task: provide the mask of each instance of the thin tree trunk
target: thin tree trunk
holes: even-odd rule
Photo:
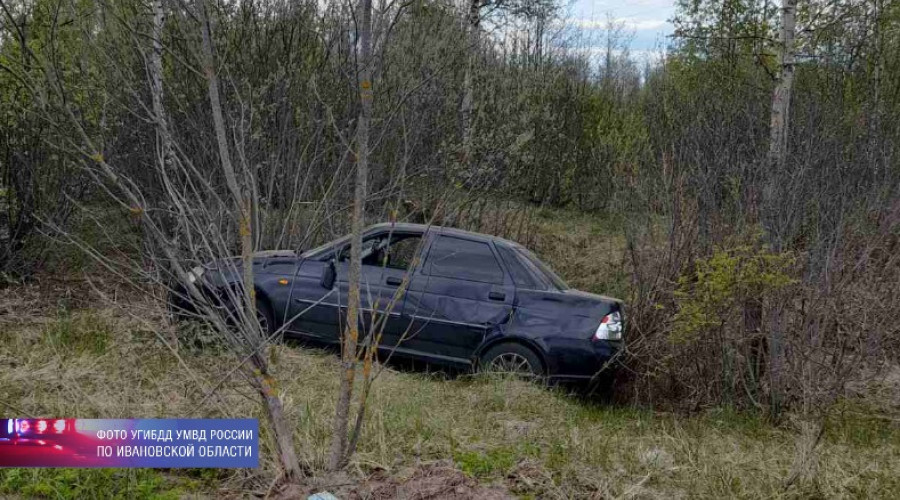
[[[481,0],[471,0],[467,21],[469,37],[469,54],[466,64],[463,83],[463,98],[461,103],[460,112],[462,139],[462,164],[468,168],[473,157],[474,119],[475,110],[474,97],[474,72],[477,59],[478,43],[478,34],[480,27],[480,16]]]
[[[252,227],[249,195],[242,190],[232,163],[227,138],[227,134],[222,111],[212,45],[210,20],[205,0],[203,4],[203,26],[202,30],[203,44],[204,72],[207,82],[213,122],[222,169],[229,190],[237,209],[239,232],[241,240],[241,253],[243,272],[243,297],[246,315],[245,321],[250,322],[256,318],[255,297],[252,260]]]
[[[869,131],[868,136],[870,161],[874,166],[874,171],[872,181],[877,184],[880,180],[883,186],[885,179],[879,179],[882,172],[887,170],[882,168],[882,117],[884,107],[882,103],[882,75],[884,60],[882,53],[883,41],[883,31],[881,26],[883,11],[882,0],[874,0],[874,20],[872,37],[874,41],[874,66],[872,74],[872,95],[870,109]]]
[[[241,254],[243,273],[243,296],[245,310],[244,327],[251,331],[259,328],[256,318],[255,290],[253,272],[253,243],[252,238],[251,199],[248,189],[241,190],[231,159],[220,98],[213,51],[211,20],[205,0],[201,2],[202,20],[202,42],[204,74],[208,85],[208,91],[222,170],[229,190],[237,209],[239,230],[241,241]],[[254,355],[250,357],[254,367],[253,375],[255,385],[266,406],[267,412],[274,432],[280,460],[287,481],[295,481],[300,477],[301,473],[292,438],[292,430],[284,418],[282,402],[275,389],[272,377],[268,374],[268,365],[264,355],[260,354],[258,346],[252,346]],[[257,332],[258,343],[265,341],[263,332]]]
[[[772,105],[770,119],[770,140],[768,157],[771,167],[779,170],[784,167],[786,159],[791,95],[793,86],[795,65],[794,44],[797,0],[782,0],[782,17],[780,39],[780,67],[772,97]]]
[[[152,0],[151,5],[152,12],[151,51],[149,62],[149,67],[152,105],[155,120],[158,140],[164,143],[161,149],[165,155],[168,141],[165,135],[166,120],[163,108],[162,56],[162,39],[164,17],[162,0]]]
[[[172,151],[168,127],[168,121],[163,102],[164,96],[162,61],[162,41],[164,22],[164,12],[162,0],[151,0],[152,19],[151,36],[151,51],[148,64],[150,84],[152,109],[155,122],[158,169],[165,191],[171,191],[173,187],[168,176],[168,168]]]
[[[766,176],[778,182],[785,167],[787,154],[791,96],[793,87],[795,63],[794,44],[797,0],[782,0],[780,43],[780,67],[773,93],[770,123],[770,139],[768,157],[769,171]],[[779,318],[772,318],[769,334],[769,375],[772,409],[773,415],[777,417],[781,409],[781,376],[783,361],[783,338]],[[769,238],[778,247],[779,235],[770,234]],[[767,204],[774,202],[773,190],[769,190]],[[761,313],[756,319],[761,324]],[[772,314],[779,314],[774,309]]]
[[[359,38],[360,57],[358,57],[359,93],[361,103],[356,132],[356,153],[355,158],[357,163],[352,222],[351,254],[348,272],[349,287],[347,323],[342,345],[342,373],[339,396],[335,414],[334,429],[328,463],[330,470],[338,470],[344,462],[347,446],[349,414],[357,363],[357,350],[359,334],[360,283],[362,234],[365,222],[364,215],[369,164],[369,127],[371,116],[373,95],[371,63],[372,49],[372,0],[361,0],[361,18]]]
[[[257,352],[253,357],[253,363],[260,371],[254,374],[254,384],[264,400],[272,427],[279,457],[287,482],[296,482],[302,475],[293,442],[293,430],[284,415],[283,404],[277,389],[274,378],[267,372],[267,364],[264,354]]]

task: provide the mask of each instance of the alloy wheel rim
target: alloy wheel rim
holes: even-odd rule
[[[531,364],[527,358],[517,353],[503,353],[494,358],[489,365],[489,371],[494,373],[522,375],[528,375],[530,376],[534,374]]]

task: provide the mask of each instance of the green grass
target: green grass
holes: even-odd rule
[[[91,313],[75,315],[63,313],[58,320],[49,324],[43,331],[43,343],[61,352],[90,353],[101,356],[106,350],[111,334],[111,327],[102,317]]]
[[[524,498],[632,497],[751,498],[791,497],[900,498],[900,427],[895,420],[871,417],[868,410],[852,403],[832,416],[823,441],[799,481],[785,489],[785,479],[791,474],[803,435],[790,426],[774,427],[759,416],[721,408],[689,416],[596,404],[565,393],[514,380],[462,376],[451,379],[388,369],[381,374],[373,390],[363,437],[350,469],[362,474],[381,469],[392,472],[423,463],[451,458],[458,469],[484,483],[500,484]],[[0,386],[8,388],[3,401],[23,414],[38,416],[97,417],[262,417],[253,395],[231,371],[234,360],[220,350],[170,349],[161,341],[171,335],[151,309],[134,309],[134,317],[100,310],[3,327],[0,359],[17,360],[14,368],[0,368]],[[214,496],[217,488],[265,490],[276,475],[269,435],[262,431],[262,469],[224,474],[214,471],[64,470],[0,470],[0,494],[43,498],[167,498],[188,495]],[[312,471],[324,470],[338,379],[338,361],[335,355],[291,346],[279,348],[276,376],[281,381],[287,418],[295,424],[295,439],[302,463]],[[202,394],[224,379],[219,394],[200,405]],[[93,339],[98,336],[105,339],[101,350]]]
[[[0,471],[0,493],[25,497],[48,498],[64,500],[73,500],[95,498],[175,500],[190,492],[194,487],[188,479],[171,480],[158,471],[146,469],[5,469]]]
[[[504,446],[492,449],[486,452],[476,451],[462,451],[454,453],[453,457],[455,462],[462,471],[476,478],[488,477],[503,473],[511,469],[517,463],[518,457],[527,456],[515,447],[508,447]]]

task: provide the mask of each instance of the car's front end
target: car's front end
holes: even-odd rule
[[[168,287],[168,303],[170,314],[180,319],[195,318],[202,315],[203,306],[191,295],[188,283],[192,284],[202,296],[207,307],[230,309],[238,298],[235,291],[240,289],[243,277],[241,259],[237,257],[229,257],[194,267],[187,271],[183,279],[173,279]],[[274,275],[289,275],[293,273],[299,260],[295,252],[288,250],[256,252],[253,257],[255,281],[257,287],[271,279],[266,279]]]

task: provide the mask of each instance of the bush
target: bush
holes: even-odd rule
[[[689,343],[702,340],[714,332],[735,327],[740,322],[745,302],[774,296],[788,286],[798,281],[790,276],[795,260],[789,253],[776,253],[764,247],[759,249],[749,245],[743,245],[732,248],[716,250],[710,258],[697,260],[693,271],[683,274],[678,281],[678,287],[674,294],[677,311],[673,319],[674,323],[670,338],[674,343]]]
[[[674,309],[668,339],[671,344],[673,368],[679,372],[678,377],[695,394],[703,394],[711,401],[742,405],[749,402],[758,404],[764,390],[765,367],[767,360],[767,329],[755,329],[746,324],[748,309],[755,308],[761,313],[769,303],[781,300],[786,289],[798,281],[793,277],[795,260],[789,253],[776,253],[762,245],[744,245],[717,249],[710,257],[697,260],[692,269],[681,276],[674,294]]]

